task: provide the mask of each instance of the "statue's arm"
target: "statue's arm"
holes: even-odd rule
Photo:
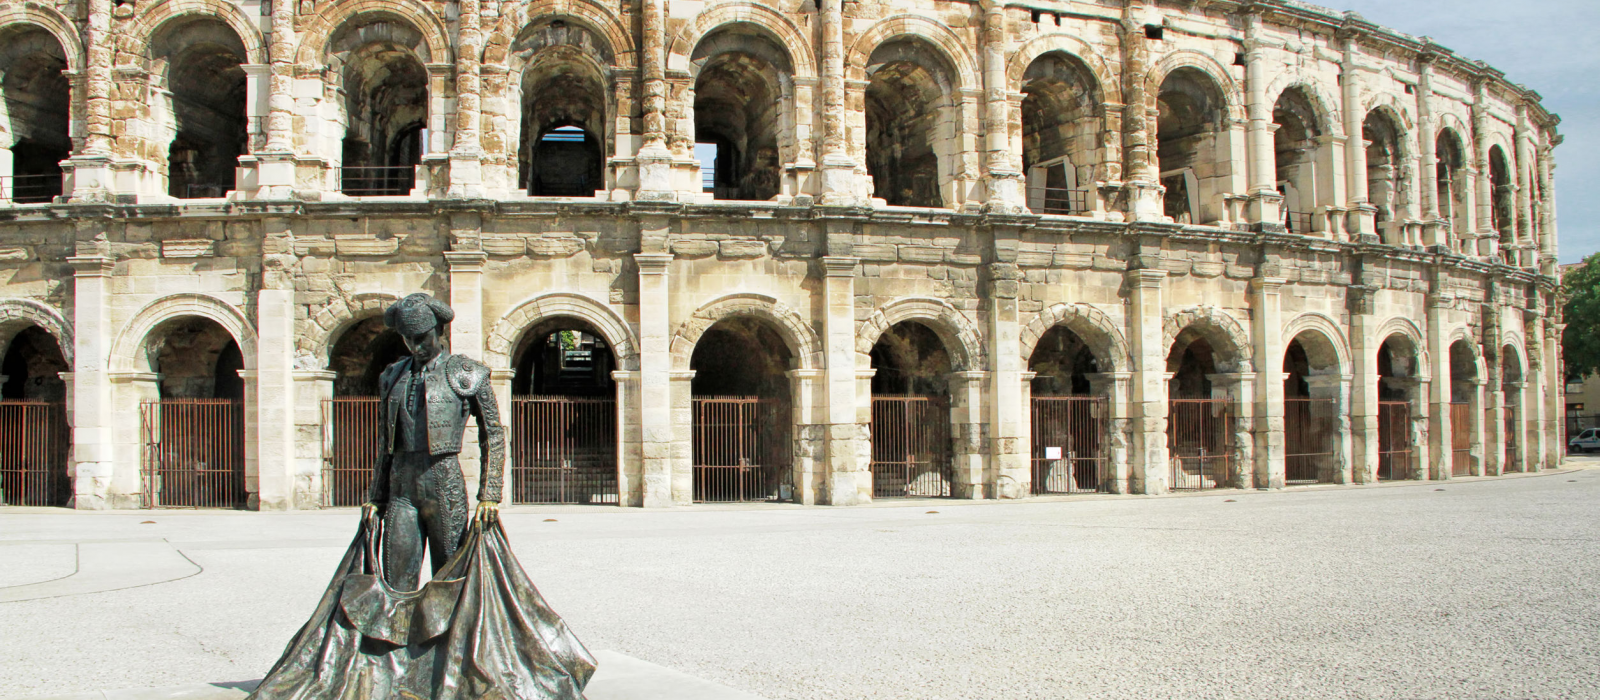
[[[395,380],[392,366],[380,375],[379,388],[378,454],[374,463],[372,481],[369,491],[368,502],[379,505],[386,504],[389,496],[389,488],[392,453],[388,442],[390,434],[387,411],[388,407],[388,397]]]
[[[505,456],[505,443],[504,430],[500,420],[498,404],[489,381],[483,381],[468,401],[477,424],[481,471],[478,501],[499,503],[503,492],[503,479]]]

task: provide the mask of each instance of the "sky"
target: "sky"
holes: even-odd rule
[[[1600,35],[1592,30],[1600,24],[1600,0],[1310,0],[1314,3],[1340,11],[1354,11],[1373,22],[1413,36],[1427,36],[1466,59],[1483,61],[1506,74],[1506,80],[1529,87],[1542,95],[1544,107],[1562,118],[1557,130],[1566,140],[1555,150],[1558,248],[1561,263],[1577,262],[1600,249],[1600,131]]]

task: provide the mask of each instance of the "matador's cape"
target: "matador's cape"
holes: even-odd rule
[[[270,700],[424,699],[443,700],[582,700],[582,690],[595,670],[595,659],[544,601],[512,554],[501,525],[473,522],[456,554],[417,592],[391,590],[382,577],[378,521],[365,519],[311,619],[302,628],[249,699]]]

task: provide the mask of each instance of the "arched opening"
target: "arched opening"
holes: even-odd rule
[[[1508,161],[1504,151],[1500,145],[1492,146],[1489,153],[1490,178],[1492,187],[1492,224],[1495,231],[1500,234],[1502,241],[1506,243],[1513,243],[1513,194]]]
[[[67,387],[59,374],[71,371],[54,336],[38,326],[26,325],[13,335],[0,362],[3,383],[0,387],[0,505],[67,506],[74,493],[67,468],[71,432],[66,420],[65,407]]]
[[[1341,402],[1340,366],[1337,352],[1325,335],[1315,331],[1304,331],[1292,339],[1285,352],[1283,366],[1285,482],[1290,484],[1338,481]]]
[[[1520,428],[1523,424],[1524,412],[1522,397],[1524,382],[1520,353],[1512,345],[1505,345],[1501,354],[1501,390],[1503,394],[1504,410],[1504,426],[1503,433],[1504,451],[1502,472],[1521,472],[1527,470],[1522,449],[1526,436]]]
[[[766,36],[740,24],[713,32],[696,46],[690,60],[698,66],[694,89],[695,151],[700,162],[703,187],[717,199],[768,200],[779,194],[781,173],[780,154],[780,134],[792,110],[792,70],[787,52]]]
[[[692,403],[693,499],[698,502],[753,501],[786,501],[794,499],[793,456],[793,414],[788,370],[793,366],[793,357],[788,345],[770,323],[750,316],[734,316],[719,321],[706,330],[695,344],[689,367],[695,372],[691,384]]]
[[[61,162],[70,156],[74,145],[69,130],[70,87],[64,72],[67,68],[65,53],[58,41],[43,29],[29,25],[17,25],[0,34],[0,91],[4,94],[5,114],[0,124],[0,196],[16,203],[49,203],[63,193]]]
[[[950,355],[941,338],[928,326],[916,321],[906,321],[886,329],[871,350],[872,388],[871,419],[873,498],[952,496],[953,473],[951,438],[951,394],[948,380],[953,369]]]
[[[515,47],[529,59],[521,81],[522,107],[518,157],[519,181],[531,196],[566,197],[591,197],[606,187],[604,166],[606,149],[609,82],[600,66],[611,65],[602,41],[586,28],[555,17],[526,29]]]
[[[410,194],[415,185],[415,172],[428,148],[426,134],[429,111],[428,77],[423,63],[411,48],[422,42],[419,32],[397,21],[369,16],[362,21],[346,23],[328,44],[336,50],[330,61],[340,82],[345,130],[342,141],[341,192],[351,196],[397,196]]]
[[[1367,169],[1366,175],[1368,202],[1376,209],[1375,218],[1376,229],[1385,243],[1396,244],[1403,243],[1399,228],[1391,225],[1397,218],[1407,180],[1402,173],[1403,165],[1400,130],[1388,110],[1376,109],[1366,115],[1362,128],[1362,137],[1365,144]]]
[[[1474,417],[1477,413],[1478,389],[1477,363],[1471,344],[1464,340],[1458,340],[1450,345],[1450,424],[1452,440],[1451,468],[1453,476],[1471,476],[1481,473],[1473,454],[1473,447],[1478,441]]]
[[[1034,494],[1108,492],[1113,491],[1108,464],[1107,434],[1109,413],[1108,397],[1095,394],[1093,377],[1103,371],[1094,353],[1078,335],[1064,325],[1058,325],[1043,334],[1029,359],[1029,371],[1035,373],[1030,385],[1031,395],[1032,490]]]
[[[871,53],[866,71],[870,81],[865,91],[866,163],[876,196],[892,206],[945,207],[944,189],[950,168],[949,163],[959,149],[954,133],[958,120],[952,79],[954,71],[937,51],[921,40],[903,36],[884,43]]]
[[[143,347],[151,369],[157,374],[156,399],[144,401],[141,406],[145,507],[241,508],[245,505],[243,400],[245,384],[239,373],[244,367],[240,346],[227,330],[213,320],[195,316],[183,316],[163,322],[150,332]]]
[[[1036,58],[1023,74],[1022,143],[1023,169],[1026,176],[1028,206],[1035,214],[1082,215],[1094,210],[1088,185],[1094,181],[1103,123],[1098,85],[1093,74],[1080,58],[1056,50]]]
[[[1314,216],[1318,203],[1317,151],[1321,146],[1320,121],[1311,101],[1300,87],[1285,89],[1274,106],[1274,146],[1277,189],[1283,196],[1284,223],[1290,233],[1309,234],[1317,230]]]
[[[1189,326],[1177,335],[1167,359],[1169,405],[1168,446],[1170,457],[1169,488],[1176,490],[1195,490],[1235,486],[1233,456],[1236,415],[1230,400],[1219,395],[1212,383],[1219,370],[1216,350],[1208,336]]]
[[[151,42],[151,55],[164,69],[165,86],[169,94],[172,132],[167,164],[168,194],[177,198],[223,197],[234,188],[238,157],[247,151],[246,76],[241,64],[247,62],[245,48],[234,30],[219,20],[198,18],[186,21],[168,23]]]
[[[1436,142],[1436,160],[1437,199],[1440,218],[1446,222],[1446,231],[1453,241],[1460,241],[1469,230],[1471,215],[1471,205],[1468,199],[1468,176],[1466,172],[1464,150],[1459,136],[1450,128],[1440,132]]]
[[[1157,156],[1161,182],[1164,189],[1164,214],[1176,223],[1200,223],[1221,218],[1212,203],[1216,194],[1223,190],[1226,172],[1216,164],[1229,162],[1231,157],[1219,142],[1226,105],[1221,90],[1210,76],[1195,68],[1185,67],[1172,71],[1163,79],[1157,101]]]
[[[545,318],[525,331],[513,356],[511,440],[511,503],[619,504],[618,422],[615,381],[611,375],[617,364],[611,346],[592,324],[574,317]]]
[[[1377,479],[1382,480],[1394,480],[1420,478],[1420,467],[1415,458],[1414,450],[1418,443],[1413,402],[1417,400],[1419,360],[1416,346],[1409,337],[1398,333],[1388,337],[1379,347],[1377,361],[1379,381],[1378,430],[1378,462]]]
[[[329,451],[325,459],[322,486],[322,498],[324,506],[355,506],[367,502],[374,466],[381,451],[380,433],[383,429],[379,380],[385,368],[409,354],[400,335],[385,326],[382,316],[374,316],[354,322],[340,334],[330,353],[328,369],[335,373],[332,398],[324,400],[323,413]]]

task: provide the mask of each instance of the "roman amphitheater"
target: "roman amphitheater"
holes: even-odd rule
[[[1551,468],[1562,459],[1553,148],[1562,141],[1538,94],[1434,42],[1293,0],[1037,0],[1030,2],[927,0],[506,0],[44,0],[0,3],[0,342],[0,474],[7,503],[101,508],[200,507],[298,509],[360,504],[373,460],[378,372],[405,351],[380,314],[392,300],[420,289],[452,304],[451,348],[490,365],[509,444],[506,502],[667,506],[718,500],[848,505],[895,497],[1006,498],[1486,476]]]

